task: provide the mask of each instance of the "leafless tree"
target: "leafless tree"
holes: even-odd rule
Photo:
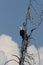
[[[33,23],[33,22],[31,22],[31,20],[33,20],[33,17],[31,16],[31,12],[30,10],[32,6],[33,10],[34,10],[37,16],[37,13],[34,7],[33,8],[32,1],[35,1],[36,4],[41,5],[36,0],[29,0],[29,5],[28,4],[27,15],[26,16],[25,22],[23,23],[23,30],[24,30],[24,34],[23,35],[24,35],[24,38],[22,38],[21,50],[20,50],[20,57],[17,56],[17,55],[11,55],[14,56],[18,58],[19,62],[14,59],[12,59],[5,62],[5,64],[4,65],[6,65],[8,63],[12,61],[16,61],[19,65],[24,65],[25,62],[27,62],[29,65],[32,65],[30,62],[30,61],[33,61],[33,65],[34,65],[34,61],[35,60],[34,57],[32,55],[34,54],[28,54],[28,52],[27,52],[27,47],[28,47],[29,43],[31,41],[31,39],[33,39],[32,34],[38,28],[42,22],[42,15],[43,15],[43,10],[41,10],[41,12],[40,12],[39,22],[36,24]],[[35,26],[30,30],[30,34],[29,35],[27,34],[27,24],[28,24],[28,22],[30,20],[30,23],[32,23]],[[39,52],[38,53],[39,62],[40,62],[40,55],[39,55]],[[35,45],[38,52],[38,49],[37,46]],[[31,60],[29,61],[28,58]],[[26,56],[28,56],[26,57]],[[27,58],[27,57],[29,57]],[[40,63],[39,64],[40,65]]]

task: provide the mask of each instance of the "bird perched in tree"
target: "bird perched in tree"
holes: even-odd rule
[[[25,32],[23,28],[21,26],[20,29],[20,35],[24,40],[24,36]]]
[[[26,39],[28,40],[28,37],[27,34],[25,34],[25,30],[22,27],[20,27],[20,35],[22,37],[22,39],[24,39],[24,37],[26,37]],[[25,35],[25,36],[24,36]]]

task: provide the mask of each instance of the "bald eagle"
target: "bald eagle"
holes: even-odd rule
[[[24,38],[25,30],[22,28],[20,28],[20,35],[22,38],[23,40]],[[27,33],[26,35],[26,39],[28,39]]]

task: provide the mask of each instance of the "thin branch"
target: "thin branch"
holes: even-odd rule
[[[25,27],[26,27],[28,20],[28,18],[29,20],[31,16],[30,13],[30,9],[32,0],[29,0],[28,10],[27,8],[28,11],[27,12],[26,18]]]
[[[30,65],[32,64],[28,61],[24,60],[26,62]]]
[[[34,59],[30,54],[29,56],[27,52],[27,57],[30,59],[34,60]]]
[[[17,57],[20,61],[20,58],[16,55],[11,55]]]
[[[43,9],[41,12],[40,18],[40,22],[36,25],[35,26],[32,30],[31,28],[31,31],[28,37],[29,39],[31,36],[33,31],[37,29],[41,24],[42,23],[42,19]]]
[[[4,65],[5,65],[12,61],[16,61],[18,64],[19,62],[14,59],[12,59],[7,61],[6,61]]]

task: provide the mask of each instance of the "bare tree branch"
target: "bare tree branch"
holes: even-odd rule
[[[6,61],[4,65],[5,65],[12,61],[16,61],[18,64],[19,62],[14,59],[12,59],[7,61]]]
[[[24,62],[26,62],[30,65],[32,64],[30,62],[25,60]]]
[[[16,55],[11,55],[17,57],[20,61],[20,58]]]

